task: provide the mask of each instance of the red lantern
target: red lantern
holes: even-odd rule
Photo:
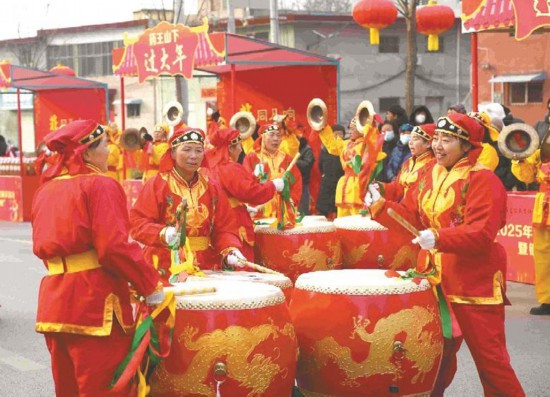
[[[62,64],[58,64],[58,65],[50,69],[50,73],[51,72],[68,76],[75,76],[75,73],[73,69],[69,67]]]
[[[382,29],[392,24],[397,19],[397,8],[392,1],[382,0],[361,0],[355,4],[352,11],[352,15],[355,22],[365,28],[370,28],[370,44],[375,45],[379,45],[379,29]]]
[[[429,5],[418,7],[416,11],[416,15],[417,31],[422,34],[428,35],[428,51],[439,51],[439,44],[438,35],[452,28],[455,22],[455,17],[453,9],[451,7],[443,5],[438,5],[435,0],[430,0],[428,4]]]

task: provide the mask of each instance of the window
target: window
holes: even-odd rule
[[[543,103],[543,81],[534,81],[536,82],[514,83],[509,83],[510,104]]]
[[[48,46],[47,55],[48,68],[55,67],[59,62],[74,69],[77,76],[103,76],[112,74],[112,49],[123,46],[123,41],[117,41],[113,42],[103,42],[56,46]]]
[[[391,106],[396,105],[400,105],[400,98],[398,97],[382,97],[380,98],[379,99],[379,106],[378,108],[380,113],[385,113]]]
[[[379,51],[379,53],[399,53],[399,39],[398,37],[390,36],[380,36]]]

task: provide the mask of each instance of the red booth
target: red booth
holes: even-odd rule
[[[108,118],[107,96],[108,92],[107,85],[97,82],[83,79],[60,73],[37,70],[2,62],[0,66],[0,95],[17,95],[18,142],[19,156],[14,158],[0,157],[0,220],[19,221],[30,221],[32,198],[39,183],[39,178],[34,171],[35,152],[28,154],[22,151],[22,130],[20,98],[21,90],[26,90],[34,93],[34,130],[35,146],[38,146],[46,134],[75,119],[87,118],[94,119],[101,123],[105,123]],[[14,88],[15,92],[6,91],[7,88]]]

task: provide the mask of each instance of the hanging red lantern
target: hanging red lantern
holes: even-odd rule
[[[58,65],[50,69],[50,73],[51,72],[68,76],[75,76],[75,73],[73,69],[60,63]]]
[[[417,31],[422,34],[428,35],[428,51],[439,51],[439,42],[438,35],[452,28],[455,22],[455,17],[453,9],[451,7],[437,4],[435,0],[430,0],[428,4],[429,5],[418,7],[416,11],[416,15]]]
[[[384,28],[394,23],[397,17],[397,8],[392,1],[384,0],[361,0],[355,4],[352,11],[352,15],[355,22],[365,28],[370,28],[370,44],[375,45],[379,45],[379,30]]]

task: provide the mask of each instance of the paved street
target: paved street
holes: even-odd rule
[[[31,230],[29,223],[19,224],[0,222],[0,269],[2,273],[0,280],[0,359],[0,396],[15,397],[23,396],[28,397],[54,396],[50,370],[49,357],[42,336],[34,332],[37,295],[40,280],[46,273],[42,263],[32,255]],[[536,305],[533,286],[514,283],[509,283],[509,296],[514,306],[507,308],[507,331],[508,345],[513,365],[525,389],[527,396],[550,396],[550,387],[546,384],[550,371],[550,317],[535,317],[528,314],[529,307]],[[460,352],[458,373],[447,395],[469,397],[482,395],[481,387],[474,365],[467,347],[464,344]]]

